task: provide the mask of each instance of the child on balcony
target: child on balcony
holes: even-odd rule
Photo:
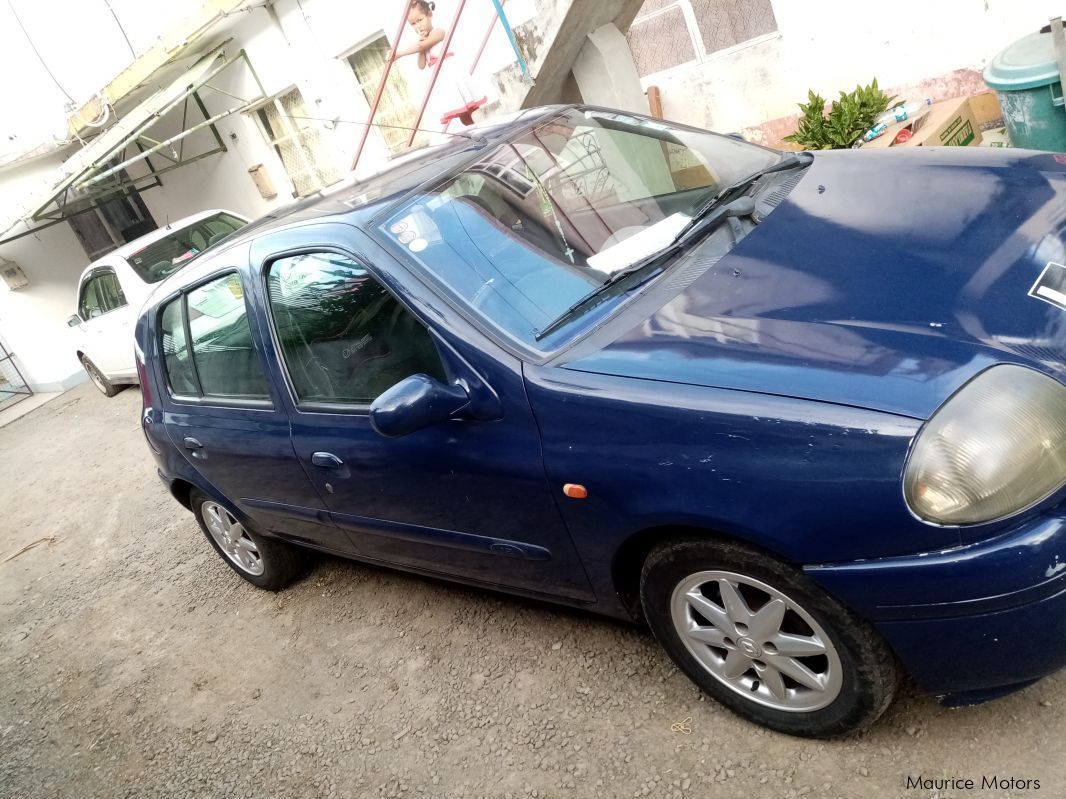
[[[418,35],[418,43],[397,50],[396,58],[418,54],[418,69],[435,68],[439,61],[443,61],[427,107],[427,114],[431,114],[430,119],[439,118],[440,123],[446,126],[454,119],[459,119],[465,126],[473,124],[472,112],[487,102],[485,93],[477,91],[463,69],[455,63],[454,52],[443,53],[443,43],[447,35],[445,30],[434,25],[433,15],[436,3],[426,0],[413,0],[409,7],[408,22]]]

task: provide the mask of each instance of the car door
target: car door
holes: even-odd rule
[[[79,290],[78,315],[82,321],[82,346],[85,353],[108,378],[127,377],[135,374],[133,331],[134,311],[128,301],[113,267],[102,265],[83,277]]]
[[[549,489],[543,468],[539,436],[525,393],[518,362],[497,361],[427,325],[385,285],[388,276],[333,245],[264,256],[261,288],[277,362],[288,387],[293,441],[297,456],[323,497],[337,525],[348,533],[362,557],[491,584],[586,600],[593,599],[588,580]],[[373,430],[368,408],[381,393],[413,374],[425,374],[444,384],[461,385],[469,393],[470,407],[465,417],[431,425],[401,437],[387,438]],[[303,240],[337,242],[344,234],[326,231],[302,234]]]
[[[208,486],[218,499],[227,499],[264,531],[344,553],[351,552],[350,539],[336,528],[293,452],[286,413],[278,402],[278,392],[263,372],[259,328],[248,316],[243,281],[238,271],[229,268],[194,285],[161,305],[157,325],[162,377],[167,393],[162,422],[170,439],[199,477],[198,484]]]

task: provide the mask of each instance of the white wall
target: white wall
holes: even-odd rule
[[[262,7],[234,13],[212,32],[216,43],[231,37],[227,55],[244,49],[269,96],[299,86],[339,175],[347,175],[363,128],[369,106],[344,55],[383,32],[391,39],[395,35],[404,3],[344,0],[276,0],[273,15]],[[0,334],[16,354],[25,377],[36,390],[54,389],[83,379],[66,319],[75,311],[76,281],[88,259],[66,223],[0,246],[0,257],[19,263],[31,285],[13,292],[0,285]],[[265,140],[253,114],[235,114],[216,123],[228,150],[161,176],[163,185],[142,191],[143,200],[159,225],[208,208],[228,208],[254,218],[293,200],[293,187],[278,156]],[[56,80],[80,104],[91,97],[129,63],[132,52],[103,4],[70,3],[66,0],[13,0],[14,6]],[[4,3],[0,3],[0,71],[21,76],[4,99],[21,113],[0,115],[0,152],[17,151],[64,134],[66,97],[43,69]],[[198,0],[171,0],[164,4],[125,0],[111,0],[136,53],[145,51],[179,17],[199,5]],[[10,207],[47,183],[60,162],[58,157],[0,170],[0,219]],[[488,3],[470,3],[451,45],[457,63],[469,67],[494,15]],[[496,23],[480,65],[486,73],[498,70],[513,58],[501,26]],[[387,163],[387,152],[377,132],[371,130],[358,173],[377,171]],[[217,84],[227,91],[249,98],[256,89],[250,74],[243,67],[230,69]],[[272,200],[262,199],[248,174],[249,167],[264,164],[280,194]],[[418,71],[414,56],[396,62],[418,98],[428,82],[430,71]],[[181,130],[180,108],[162,120],[149,135],[160,140]],[[521,24],[533,14],[533,0],[511,0],[507,6],[513,23]],[[197,153],[216,146],[206,131],[185,140],[186,153]],[[450,26],[457,0],[437,0],[436,25]],[[205,89],[201,93],[211,113],[218,113],[230,99]],[[415,34],[405,24],[402,45],[412,42]],[[136,101],[120,102],[118,112],[125,113]],[[145,174],[143,165],[128,170],[136,177]],[[156,156],[156,167],[166,166],[166,159]]]
[[[12,291],[0,280],[0,335],[14,354],[23,377],[35,391],[50,391],[68,387],[82,379],[81,369],[75,357],[74,334],[66,325],[66,319],[76,311],[76,280],[89,261],[69,226],[64,223],[1,245],[0,258],[18,263],[30,284]],[[0,205],[37,186],[41,180],[58,165],[58,159],[39,161],[0,173]]]
[[[171,26],[200,5],[200,0],[171,0],[149,3],[138,0],[110,0],[123,30],[101,2],[76,3],[71,0],[12,0],[13,6],[41,57],[36,56],[6,2],[0,4],[0,74],[21,76],[4,87],[6,107],[20,109],[20,114],[0,114],[0,154],[28,149],[42,140],[65,136],[65,105],[88,101],[132,60],[132,53],[143,53]],[[234,12],[217,29],[220,37],[231,36],[252,55],[254,65],[271,93],[301,83],[318,102],[315,108],[324,118],[344,120],[336,123],[337,134],[327,137],[336,144],[337,161],[346,169],[355,150],[360,128],[352,123],[365,120],[368,106],[342,56],[384,31],[391,41],[407,3],[397,0],[276,0],[273,6],[282,29],[273,24],[263,7]],[[469,2],[451,44],[457,63],[468,69],[495,15],[488,1]],[[512,60],[510,46],[500,24],[495,24],[479,68],[487,77]],[[431,71],[419,71],[411,56],[396,63],[419,98]],[[510,0],[506,7],[512,23],[519,26],[535,13],[535,0]],[[458,0],[438,0],[434,23],[449,29]],[[370,136],[368,162],[381,161],[385,154],[376,135]],[[405,25],[404,46],[414,40],[414,33]],[[491,81],[485,79],[483,85],[491,92]],[[55,79],[42,67],[41,58]]]
[[[840,92],[875,78],[885,88],[914,84],[962,69],[982,69],[991,57],[1015,40],[1042,27],[1053,16],[1064,13],[1060,0],[901,0],[876,6],[860,6],[849,0],[773,0],[778,34],[707,57],[703,63],[684,65],[645,77],[641,83],[661,87],[665,117],[724,131],[738,130],[797,112],[797,103],[805,101],[809,87],[831,100]]]

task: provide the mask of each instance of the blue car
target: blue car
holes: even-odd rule
[[[714,699],[760,725],[799,736],[839,736],[870,725],[889,706],[903,674],[948,704],[976,703],[1021,688],[1066,664],[1066,156],[1030,152],[948,148],[784,154],[697,129],[604,108],[558,106],[536,109],[409,157],[385,172],[253,223],[158,286],[135,329],[145,432],[161,478],[234,572],[262,589],[279,590],[303,573],[313,549],[645,622],[676,664]]]

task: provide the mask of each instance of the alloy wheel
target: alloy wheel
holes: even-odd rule
[[[725,686],[757,704],[783,711],[810,712],[827,706],[839,695],[843,683],[842,664],[838,653],[827,633],[809,613],[794,600],[771,586],[751,577],[727,571],[701,571],[682,580],[672,592],[671,616],[675,629],[684,645],[709,674]]]
[[[203,518],[208,531],[215,542],[227,558],[243,571],[252,576],[262,575],[264,571],[264,563],[256,546],[245,529],[225,508],[214,502],[208,501],[201,506]]]

